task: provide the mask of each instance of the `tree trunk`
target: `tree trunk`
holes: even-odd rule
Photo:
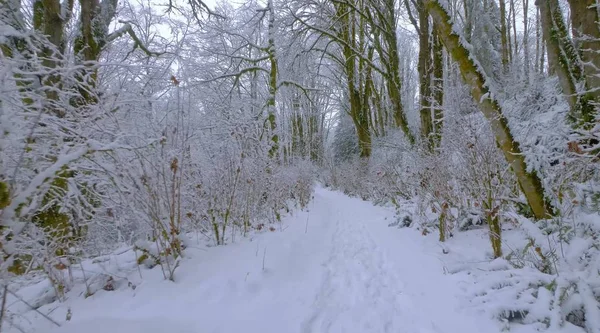
[[[515,174],[521,189],[537,219],[547,218],[553,214],[552,208],[545,200],[541,181],[535,171],[528,172],[525,157],[520,148],[519,143],[515,141],[509,128],[507,119],[502,112],[500,105],[489,90],[484,73],[480,72],[467,49],[461,42],[460,38],[453,30],[452,21],[445,9],[435,0],[424,0],[436,26],[438,34],[449,53],[458,64],[464,81],[471,87],[471,93],[475,101],[484,115],[489,121],[498,146],[502,151],[506,160]]]
[[[540,20],[539,9],[540,8],[536,7],[536,18],[535,16],[536,22],[536,27],[535,25],[536,31],[536,45],[535,54],[534,69],[536,73],[540,73],[543,72],[543,65],[540,65],[540,51],[542,51],[543,52],[541,45],[542,44],[540,30]]]
[[[27,62],[30,53],[28,49],[29,45],[24,39],[16,36],[12,36],[0,39],[0,50],[5,57],[18,59],[19,54],[23,56],[25,61],[21,61],[19,68],[19,73],[13,74],[17,88],[22,95],[22,102],[29,107],[33,107],[34,100],[31,97],[27,96],[27,92],[30,91],[33,85],[32,75],[24,74],[31,71]],[[0,21],[20,33],[24,33],[23,29],[26,25],[22,13],[21,4],[21,0],[0,0]]]
[[[444,78],[443,45],[441,40],[435,31],[434,31],[433,36],[433,82],[432,86],[433,104],[433,124],[434,134],[432,138],[432,144],[433,148],[439,148],[442,139],[443,117],[444,119],[443,110],[444,84]],[[436,29],[434,24],[434,30]]]
[[[431,149],[430,141],[433,133],[433,118],[431,106],[431,83],[432,69],[429,20],[429,15],[423,1],[420,1],[418,10],[419,26],[420,31],[419,40],[419,48],[418,69],[420,84],[420,106],[421,132],[423,139],[428,143],[428,147]]]
[[[473,3],[471,3],[475,0],[463,0],[463,7],[465,20],[464,29],[464,37],[469,44],[471,41],[472,32],[473,28],[473,20],[472,16],[473,8]]]
[[[488,223],[489,229],[489,236],[492,247],[493,253],[494,258],[498,258],[502,256],[502,239],[501,232],[502,232],[500,219],[498,215],[498,207],[486,207],[486,218]]]
[[[347,88],[350,104],[350,115],[355,126],[361,158],[369,158],[371,155],[371,134],[369,124],[369,114],[368,100],[370,96],[368,86],[363,82],[364,74],[361,70],[368,68],[363,57],[360,57],[357,65],[357,59],[356,50],[361,50],[360,40],[357,44],[356,36],[364,35],[362,23],[357,31],[356,12],[345,3],[340,3],[336,5],[336,12],[340,25],[338,36],[343,42],[341,46],[344,60],[344,71],[346,75],[347,83]],[[369,57],[373,57],[373,52],[370,51]],[[361,93],[362,88],[366,91]]]
[[[501,58],[504,74],[506,74],[508,70],[509,57],[508,34],[506,22],[507,22],[506,7],[505,0],[499,0],[500,16],[500,23],[501,45]]]
[[[81,85],[79,89],[80,96],[72,102],[76,106],[83,106],[97,103],[97,96],[92,92],[96,86],[97,80],[97,67],[95,63],[99,60],[100,55],[103,48],[106,44],[109,33],[109,26],[116,13],[117,0],[105,0],[101,3],[97,0],[79,0],[80,6],[80,30],[78,36],[75,40],[73,46],[77,62],[82,63],[84,68],[79,75],[78,79]]]
[[[585,85],[578,53],[577,52],[568,34],[558,0],[538,0],[537,4],[539,8],[543,35],[546,43],[550,71],[556,73],[558,77],[564,94],[570,106],[570,118],[575,128],[584,127],[594,121],[594,108],[590,101],[590,96],[578,90],[578,86]]]
[[[509,40],[509,49],[512,50],[511,54],[511,64],[518,56],[518,41],[517,37],[516,20],[516,10],[514,2],[514,0],[510,0],[510,10],[511,14],[510,16],[512,20],[513,35],[513,39],[514,45],[511,46],[510,37]]]
[[[600,100],[600,71],[600,30],[598,24],[598,10],[596,0],[569,0],[571,12],[572,30],[575,44],[582,62],[583,72],[587,90],[586,94],[591,98],[597,102]]]
[[[398,53],[397,36],[397,12],[395,0],[368,0],[368,6],[362,9],[366,17],[373,36],[372,40],[375,48],[381,59],[381,65],[385,71],[382,74],[392,115],[394,126],[401,129],[410,143],[414,143],[414,137],[410,130],[403,107],[401,94],[403,85],[401,71],[400,58]],[[410,19],[414,20],[410,11],[408,6]],[[374,127],[373,130],[383,132]],[[365,31],[363,33],[369,34],[369,32]]]
[[[401,128],[410,143],[414,143],[414,137],[410,131],[402,103],[401,98],[402,82],[400,74],[400,60],[398,52],[397,39],[396,9],[394,0],[385,0],[384,16],[385,25],[387,31],[382,31],[387,47],[387,52],[379,52],[383,55],[387,53],[389,57],[388,62],[388,71],[389,79],[386,80],[388,93],[393,110],[393,115],[396,127]]]
[[[65,24],[70,15],[70,10],[72,10],[72,1],[69,3],[71,7],[67,9],[68,13],[63,18],[62,7],[59,0],[36,0],[33,5],[33,19],[34,29],[45,35],[51,43],[43,46],[42,51],[40,55],[42,59],[42,65],[48,69],[54,69],[61,66],[65,44],[64,36]],[[47,76],[43,80],[43,84],[50,88],[45,90],[45,94],[47,99],[47,112],[50,112],[60,117],[64,117],[64,111],[59,107],[53,104],[59,99],[59,92],[62,87],[62,81],[59,74],[52,74]]]
[[[270,64],[269,81],[269,97],[267,101],[267,107],[269,128],[269,132],[271,136],[270,141],[269,156],[273,158],[276,157],[279,149],[279,138],[276,132],[276,99],[277,89],[278,65],[275,46],[274,35],[275,31],[274,24],[275,19],[274,14],[273,1],[269,0],[268,3],[269,8],[268,39],[268,56]]]
[[[529,0],[523,0],[523,21],[524,35],[523,39],[524,61],[523,65],[524,67],[524,72],[525,82],[529,84],[529,72],[530,68],[529,56],[530,58],[529,51],[529,24],[528,20]]]
[[[570,77],[569,60],[561,49],[561,39],[567,38],[566,33],[566,29],[560,29],[556,27],[564,26],[564,22],[562,23],[554,22],[556,19],[562,22],[562,14],[559,9],[557,0],[537,0],[537,4],[540,12],[540,19],[543,37],[547,49],[549,69],[551,73],[556,73],[558,77],[563,91],[572,110],[576,109],[577,101],[577,96],[575,83]]]

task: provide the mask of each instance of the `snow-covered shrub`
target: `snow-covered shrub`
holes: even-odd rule
[[[47,59],[42,59],[41,54],[54,47],[46,38],[34,32],[22,34],[14,30],[2,28],[2,40],[21,39],[33,52],[29,54],[14,53],[10,56],[3,52],[0,57],[0,162],[3,203],[0,207],[0,228],[2,236],[0,263],[0,278],[8,280],[7,273],[22,274],[39,269],[44,270],[60,298],[68,287],[68,271],[71,264],[82,255],[82,245],[89,236],[89,226],[99,205],[93,177],[93,171],[87,163],[101,153],[128,147],[123,131],[116,131],[108,135],[99,135],[96,120],[110,115],[116,100],[96,97],[97,91],[87,83],[77,78],[70,66],[57,66]],[[94,102],[87,105],[75,104],[73,98],[82,90],[92,91],[90,97]],[[60,77],[61,87],[57,89],[44,80]],[[118,101],[117,105],[124,105],[128,102]]]
[[[599,328],[597,320],[600,309],[600,295],[597,290],[600,280],[597,273],[599,268],[600,256],[597,234],[598,215],[581,215],[568,223],[561,218],[535,223],[524,217],[514,213],[507,216],[516,220],[518,229],[524,233],[527,241],[523,248],[515,249],[506,256],[506,260],[500,259],[473,272],[479,282],[473,290],[474,298],[473,306],[479,307],[507,322],[517,322],[523,324],[535,324],[543,328],[557,329],[565,325],[575,325],[585,328],[587,332],[596,332]]]
[[[296,162],[285,169],[290,180],[291,188],[290,198],[302,209],[306,208],[306,207],[311,200],[315,183],[317,180],[318,170],[315,165],[310,161],[305,160]]]
[[[349,195],[360,197],[378,204],[394,203],[399,200],[412,198],[417,194],[418,182],[412,175],[417,172],[418,154],[410,150],[401,133],[390,131],[390,137],[383,139],[374,139],[372,156],[368,162],[355,156],[350,155],[344,159],[333,160],[327,167],[328,181],[334,189],[338,189]],[[390,138],[394,138],[399,144],[392,144]],[[334,151],[336,146],[334,141]]]
[[[598,223],[600,219],[595,201],[599,176],[597,164],[592,162],[594,158],[580,150],[565,119],[567,107],[562,99],[557,98],[555,79],[538,79],[526,86],[517,82],[506,91],[506,108],[509,113],[509,120],[533,170],[543,176],[546,197],[555,208],[555,217],[534,222],[514,186],[508,186],[501,194],[500,198],[503,203],[499,213],[506,223],[512,220],[513,233],[521,234],[524,240],[520,246],[504,253],[504,257],[469,271],[481,282],[475,286],[473,306],[483,309],[507,323],[532,324],[540,330],[555,329],[573,325],[581,327],[587,332],[597,332],[600,328],[597,320],[600,309],[600,294],[597,290],[600,283],[598,276],[600,258],[598,238]],[[480,166],[490,167],[488,163]]]

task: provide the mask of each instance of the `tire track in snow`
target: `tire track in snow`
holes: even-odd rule
[[[402,293],[403,285],[396,275],[394,269],[390,267],[384,252],[379,248],[364,225],[363,216],[358,216],[351,210],[343,212],[338,210],[333,218],[336,226],[331,239],[331,252],[329,258],[324,264],[326,268],[320,289],[314,301],[312,314],[304,321],[302,329],[302,333],[331,332],[419,332],[414,323],[415,316],[411,315],[412,305],[409,297]]]

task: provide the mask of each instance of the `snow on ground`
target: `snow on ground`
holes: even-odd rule
[[[186,257],[177,270],[175,283],[163,280],[160,268],[142,269],[143,280],[135,270],[127,277],[137,288],[122,286],[115,291],[100,290],[87,299],[72,292],[66,302],[42,306],[39,310],[62,324],[58,329],[33,311],[25,314],[34,332],[73,333],[122,333],[275,332],[322,332],[485,333],[501,332],[502,325],[488,315],[469,305],[469,292],[474,284],[473,276],[467,273],[445,274],[452,268],[485,255],[487,236],[480,231],[460,234],[444,246],[450,253],[444,254],[435,234],[423,236],[416,230],[389,228],[394,211],[318,187],[308,212],[299,212],[285,219],[282,231],[268,232],[227,246],[188,248]],[[69,322],[64,321],[69,308],[73,316]],[[520,333],[534,331],[521,328]]]

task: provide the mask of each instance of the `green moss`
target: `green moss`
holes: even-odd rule
[[[7,269],[8,271],[9,272],[16,275],[22,275],[25,273],[26,269],[26,268],[22,263],[22,261],[18,259],[14,259],[12,265]]]
[[[545,288],[550,291],[554,293],[556,289],[557,285],[556,280],[551,280],[553,281],[548,284],[544,285]]]
[[[2,209],[10,205],[10,194],[8,185],[4,182],[0,181],[0,209]]]
[[[33,8],[33,24],[35,29],[40,30],[42,29],[42,27],[44,20],[44,6],[42,1],[34,1]]]
[[[57,250],[57,255],[64,255],[68,246],[66,243],[73,241],[76,236],[72,234],[71,219],[70,215],[62,211],[61,205],[55,201],[59,201],[57,195],[68,190],[68,179],[74,176],[74,172],[69,170],[65,167],[58,172],[56,176],[52,181],[51,185],[55,190],[47,192],[42,200],[41,206],[48,207],[41,211],[37,212],[33,218],[33,222],[40,227],[49,230],[49,236],[54,239],[62,243],[65,243],[63,247]]]
[[[138,257],[137,262],[138,265],[142,265],[144,262],[144,261],[148,259],[149,257],[147,253],[143,253],[142,255]]]

